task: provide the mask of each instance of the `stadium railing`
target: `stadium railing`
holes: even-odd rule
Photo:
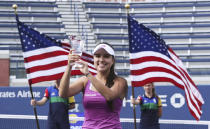
[[[36,29],[37,27],[38,29],[38,31],[47,32],[45,33],[49,32],[53,32],[58,33],[62,31],[62,28],[64,28],[64,25],[61,24],[57,22],[58,23],[54,22],[49,23],[45,22],[24,22],[31,27]],[[0,28],[1,28],[0,32],[14,32],[15,29],[16,31],[17,33],[17,23],[15,22],[10,22],[4,23],[6,22],[0,22]]]
[[[0,1],[0,8],[1,6],[0,10],[13,10],[12,7],[13,4],[17,4],[19,9],[24,10],[34,10],[32,9],[38,10],[35,8],[39,8],[41,10],[39,11],[48,10],[50,11],[54,10],[54,7],[57,7],[55,3],[56,2],[50,1],[52,2],[48,1],[41,1],[43,2],[37,1],[17,1],[3,0],[5,1]]]
[[[19,39],[19,36],[18,32],[0,32],[0,39]],[[44,33],[46,34],[57,39],[62,39],[66,38],[66,37],[65,33],[62,32],[58,33],[60,32],[55,33],[51,33],[47,32],[49,33]]]
[[[142,23],[145,25],[150,28],[179,28],[194,27],[209,27],[210,25],[210,21],[208,22],[172,22],[156,23]],[[100,28],[105,29],[103,28],[108,29],[114,28],[119,29],[127,29],[127,24],[125,23],[112,23],[100,22],[102,23],[93,22],[92,25],[93,23],[93,28],[95,29],[99,28],[100,30]]]
[[[144,13],[135,13],[137,12],[129,13],[135,18],[176,18],[189,17],[193,18],[191,17],[209,17],[210,15],[209,13],[210,11],[190,11],[188,12],[157,12],[153,13],[155,12],[150,13],[146,12],[147,13],[142,12]],[[88,12],[89,18],[116,18],[114,19],[119,18],[126,18],[126,16],[125,12],[123,13],[124,12],[118,13],[114,12],[112,13],[102,12],[104,13],[100,12]]]
[[[159,2],[139,2],[132,3],[131,1],[130,6],[131,10],[139,13],[147,11],[149,12],[164,11],[182,11],[195,10],[200,10],[204,8],[205,10],[209,8],[210,6],[210,2],[208,1],[195,1],[191,0],[193,1],[179,1],[173,2],[175,1]],[[92,12],[95,11],[102,11],[101,7],[102,8],[105,9],[109,9],[109,11],[115,11],[119,12],[126,8],[124,7],[125,3],[107,2],[83,2],[84,5],[87,10]],[[139,11],[141,12],[138,12]]]
[[[196,38],[200,39],[205,38],[203,39],[208,38],[206,39],[210,38],[209,32],[190,32],[186,33],[186,32],[184,33],[160,33],[161,38],[166,39],[186,39],[193,38],[191,39]],[[126,39],[127,41],[128,37],[127,35],[129,34],[123,33],[124,34],[108,33],[104,33],[100,32],[102,33],[94,33],[96,34],[98,39],[100,40],[101,39],[114,39],[112,40],[119,39]],[[202,40],[201,41],[202,43]]]
[[[18,13],[19,18],[22,19],[26,19],[36,21],[43,21],[47,19],[48,20],[52,20],[57,21],[60,16],[61,15],[57,13],[53,13],[33,12],[31,13],[27,12],[20,12],[22,13]],[[5,20],[3,21],[7,20],[9,21],[11,19],[15,19],[15,15],[14,12],[10,11],[11,12],[0,11],[0,16],[1,20]]]

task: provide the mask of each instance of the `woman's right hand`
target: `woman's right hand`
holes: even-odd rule
[[[131,103],[134,104],[135,104],[135,98],[131,98]]]
[[[68,64],[72,66],[76,63],[73,62],[79,61],[80,57],[79,55],[73,54],[71,53],[75,50],[71,49],[73,50],[70,50],[68,57]]]
[[[36,101],[37,100],[33,99],[31,101],[31,106],[36,106]]]
[[[82,67],[78,67],[79,70],[85,75],[87,75],[89,73],[88,64],[87,62],[81,60],[76,62],[82,65]]]

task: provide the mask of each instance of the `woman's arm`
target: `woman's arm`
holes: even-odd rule
[[[88,74],[87,78],[89,79],[97,91],[103,96],[104,96],[107,101],[110,101],[116,98],[120,98],[123,99],[127,93],[127,81],[123,78],[118,77],[118,78],[115,79],[114,84],[111,88],[109,88],[103,84],[100,80],[96,79],[93,75],[89,74]]]
[[[160,118],[162,115],[162,106],[160,107],[158,107],[158,117]]]
[[[70,86],[70,76],[72,68],[72,66],[74,62],[79,60],[79,56],[77,55],[75,55],[71,54],[71,50],[70,53],[68,56],[68,64],[64,73],[60,82],[59,89],[59,96],[65,98],[72,96],[78,93],[83,90],[84,84],[84,79],[85,81],[84,77],[81,78],[77,80]]]
[[[59,96],[65,98],[70,97],[77,94],[83,90],[85,83],[87,79],[84,77],[82,77],[74,81],[74,83],[70,84],[70,70],[68,69],[71,69],[70,66],[67,66],[67,68],[61,80],[59,88]]]
[[[67,67],[64,73],[60,82],[59,89],[59,96],[62,97],[68,97],[69,95],[68,96],[69,92],[68,94],[70,80],[70,76],[72,67],[71,65],[67,65]]]
[[[162,115],[162,103],[160,98],[158,96],[158,117],[160,118]]]
[[[131,98],[131,103],[135,105],[136,105],[140,104],[142,99],[141,100],[141,96],[137,96],[139,97],[137,99],[133,98]]]
[[[37,101],[34,99],[31,100],[31,105],[34,106],[38,106],[36,105],[40,106],[44,105],[47,101],[48,100],[47,97],[43,97],[41,100]]]

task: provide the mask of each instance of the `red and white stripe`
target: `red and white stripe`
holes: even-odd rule
[[[173,49],[168,49],[169,54],[173,58],[170,58],[162,54],[152,51],[146,51],[135,53],[130,53],[130,64],[132,86],[142,86],[150,82],[170,82],[177,86],[177,87],[181,88],[186,91],[185,92],[186,97],[188,106],[192,115],[198,120],[199,120],[202,113],[201,105],[204,103],[203,99],[197,88],[187,72],[181,61],[172,50]]]
[[[69,47],[71,46],[66,43],[65,43],[61,45],[65,47],[64,48],[58,47],[60,46],[55,46],[44,48],[37,49],[32,51],[24,52],[23,51],[24,63],[27,74],[27,77],[29,81],[30,84],[32,84],[45,81],[49,81],[54,80],[61,79],[62,76],[66,68],[68,61],[68,56],[70,48]],[[92,56],[86,52],[83,52],[81,59],[87,62],[88,62],[89,69],[92,74],[94,74],[97,72],[96,71],[93,64],[93,56]],[[79,71],[81,70],[72,69],[71,75],[81,75],[83,74]]]

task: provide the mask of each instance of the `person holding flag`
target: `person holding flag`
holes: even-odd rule
[[[133,98],[131,99],[131,103],[136,105],[140,105],[141,107],[141,114],[140,129],[160,129],[159,119],[162,115],[162,105],[161,100],[155,92],[155,90],[154,83],[148,83],[143,86],[144,91],[144,95],[142,96],[138,96],[136,100]]]
[[[124,78],[117,76],[114,70],[115,62],[115,54],[114,50],[110,44],[106,43],[99,43],[93,51],[94,57],[94,65],[98,73],[94,76],[89,72],[87,63],[78,59],[80,58],[78,55],[72,54],[72,49],[68,56],[68,65],[64,74],[61,80],[59,92],[59,95],[64,98],[75,95],[81,92],[83,93],[83,97],[84,115],[85,119],[82,128],[85,129],[121,129],[120,118],[120,112],[122,105],[123,99],[126,97],[128,88],[127,82]],[[82,77],[70,84],[71,78],[70,73],[71,75],[72,67],[76,61],[82,65],[79,69],[85,76]]]
[[[75,101],[74,96],[67,98],[62,98],[58,96],[59,91],[60,79],[55,81],[55,85],[53,86],[51,86],[45,89],[45,93],[43,98],[41,100],[37,101],[34,99],[31,100],[31,105],[34,106],[41,106],[45,104],[48,100],[50,100],[48,116],[47,129],[70,129],[69,119],[68,110],[70,109],[74,109],[75,107]]]

